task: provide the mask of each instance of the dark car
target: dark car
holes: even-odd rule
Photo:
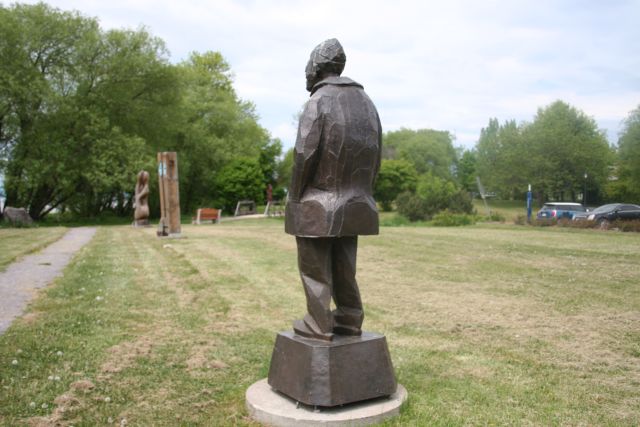
[[[575,217],[574,219],[586,219],[590,221],[595,221],[603,227],[607,227],[612,222],[618,220],[640,220],[640,206],[631,204],[615,203],[601,206],[593,210],[585,215],[583,214]]]
[[[546,202],[537,214],[537,219],[559,219],[563,218],[568,219],[573,219],[576,214],[584,213],[586,210],[584,206],[578,203],[560,202]]]

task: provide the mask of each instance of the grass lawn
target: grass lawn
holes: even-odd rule
[[[46,228],[0,228],[0,271],[4,271],[9,264],[25,255],[36,251],[47,246],[60,238],[68,229],[61,227],[48,227]]]
[[[384,425],[640,425],[640,234],[485,224],[464,228],[384,227],[380,235],[360,238],[358,276],[365,305],[365,329],[386,334],[398,379],[410,392],[400,416]],[[281,219],[236,221],[218,225],[183,226],[184,239],[158,239],[153,228],[101,227],[93,241],[80,252],[64,274],[33,303],[29,312],[0,337],[0,423],[7,425],[103,425],[127,419],[126,425],[256,425],[245,415],[244,394],[249,385],[266,376],[276,332],[290,328],[291,321],[303,314],[305,302],[297,271],[295,239],[284,234]]]

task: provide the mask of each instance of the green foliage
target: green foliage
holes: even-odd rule
[[[0,7],[0,99],[0,145],[6,161],[5,173],[8,204],[27,207],[32,218],[40,218],[56,207],[82,199],[85,203],[72,207],[87,216],[117,202],[119,210],[127,206],[123,189],[133,187],[135,174],[141,165],[142,140],[157,140],[165,133],[163,125],[169,103],[175,96],[175,77],[164,56],[165,50],[162,41],[151,36],[145,30],[101,32],[96,20],[56,9],[42,3],[35,5],[14,5],[9,8]]]
[[[476,171],[486,190],[495,192],[507,199],[520,195],[528,183],[525,169],[527,158],[525,154],[526,149],[521,134],[521,130],[514,121],[507,121],[501,126],[497,119],[490,119],[489,125],[481,130],[480,138],[476,147],[477,156]]]
[[[522,155],[527,159],[526,165],[530,181],[536,191],[559,200],[569,199],[577,201],[577,195],[582,193],[585,181],[584,176],[585,171],[589,177],[587,182],[589,194],[598,194],[608,177],[608,168],[613,160],[612,151],[602,131],[598,129],[595,120],[573,107],[561,101],[557,101],[544,108],[539,109],[533,123],[524,127],[522,133],[527,149]]]
[[[459,226],[472,225],[475,223],[475,219],[474,215],[472,215],[461,213],[454,213],[448,210],[446,210],[435,214],[432,220],[431,224],[435,226]]]
[[[97,216],[108,210],[120,215],[130,215],[136,173],[143,168],[151,172],[151,182],[157,182],[155,159],[157,151],[178,151],[181,209],[188,213],[212,201],[219,171],[235,159],[249,158],[258,160],[263,185],[275,183],[277,160],[281,153],[281,142],[270,140],[267,131],[258,124],[254,106],[238,98],[233,88],[230,67],[219,52],[193,53],[189,59],[175,66],[170,64],[164,43],[144,30],[101,30],[97,21],[74,12],[64,12],[41,3],[36,5],[0,6],[0,172],[4,172],[8,205],[27,207],[32,218],[40,218],[57,207],[80,216]],[[151,212],[157,212],[158,193],[152,190],[150,198]]]
[[[425,174],[419,178],[415,194],[408,192],[402,193],[396,200],[396,204],[398,208],[398,212],[412,221],[423,220],[429,220],[437,213],[444,210],[449,210],[453,213],[465,213],[469,214],[473,213],[473,205],[470,197],[467,192],[459,188],[454,182],[439,178],[429,174]]]
[[[241,200],[252,200],[259,204],[264,202],[264,196],[265,188],[264,177],[258,161],[254,159],[246,158],[238,158],[225,165],[220,171],[216,178],[216,197],[215,206],[223,209],[229,212],[235,209],[236,203]]]
[[[557,101],[539,110],[533,122],[519,126],[512,120],[500,125],[496,119],[491,119],[487,128],[482,129],[480,138],[476,147],[478,156],[477,170],[487,190],[496,192],[504,198],[519,198],[524,196],[528,184],[532,184],[533,190],[537,193],[539,202],[551,198],[558,200],[577,200],[584,187],[584,172],[588,174],[588,199],[595,201],[605,184],[612,159],[612,152],[604,135],[598,128],[594,120],[575,108],[561,101]]]
[[[411,192],[415,192],[417,181],[417,174],[413,165],[409,162],[405,160],[399,160],[386,159],[382,160],[380,169],[377,177],[374,194],[376,201],[380,203],[384,211],[390,211],[392,207],[392,203],[398,195],[406,191]]]
[[[618,145],[616,170],[617,180],[610,181],[607,185],[607,193],[609,200],[619,202],[636,203],[640,203],[640,106],[631,112],[624,122],[624,126],[619,138]]]
[[[403,128],[397,131],[387,132],[383,138],[383,159],[398,159],[407,161],[413,164],[418,174],[429,173],[442,178],[447,178],[451,177],[456,164],[456,151],[452,144],[453,138],[449,132],[426,129],[414,130]]]
[[[424,200],[414,193],[408,192],[403,192],[396,199],[396,204],[398,212],[412,222],[422,220],[428,219],[429,208]]]
[[[456,172],[457,179],[461,187],[468,192],[476,192],[477,190],[476,180],[477,172],[477,159],[476,152],[472,150],[465,150],[458,161]]]
[[[260,159],[259,171],[263,173],[263,188],[271,180],[266,177],[272,173],[273,164],[281,149],[280,141],[270,141],[267,132],[258,125],[253,104],[240,101],[233,88],[230,67],[219,52],[207,52],[203,54],[193,53],[190,58],[178,65],[182,94],[180,105],[179,131],[176,138],[176,148],[180,155],[181,207],[185,212],[191,212],[212,202],[218,180],[217,173],[236,158],[248,158]]]

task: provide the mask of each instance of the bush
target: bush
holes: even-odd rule
[[[474,215],[455,213],[447,210],[439,213],[434,216],[432,221],[432,225],[437,226],[456,226],[473,225],[475,222],[475,217]]]
[[[463,213],[470,214],[474,213],[474,210],[471,196],[467,191],[462,189],[458,189],[458,191],[452,195],[449,199],[447,208],[452,212],[457,213]],[[504,221],[504,217],[502,217],[502,222]]]
[[[430,212],[426,202],[417,195],[409,192],[405,192],[396,197],[396,205],[399,213],[411,221],[425,220],[430,218]]]
[[[216,195],[214,204],[219,207],[228,212],[232,212],[235,208],[238,201],[243,200],[252,200],[259,204],[263,203],[266,186],[260,165],[257,160],[248,158],[240,158],[230,162],[220,170],[216,178]]]
[[[451,213],[468,214],[473,214],[473,206],[471,198],[467,192],[461,189],[454,183],[430,174],[426,174],[420,177],[415,194],[408,192],[402,193],[396,200],[396,205],[399,213],[412,221],[425,220],[429,220],[437,213],[448,209]]]
[[[527,224],[527,215],[522,214],[518,214],[514,220],[514,224],[517,225],[523,225]]]
[[[417,176],[414,166],[409,162],[405,160],[391,160],[386,159],[382,161],[376,181],[374,195],[375,199],[380,203],[383,211],[390,211],[392,208],[392,204],[397,195],[405,191],[414,192],[416,188]]]

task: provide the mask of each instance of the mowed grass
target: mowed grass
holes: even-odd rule
[[[380,236],[360,237],[358,277],[365,306],[365,329],[386,334],[399,382],[409,390],[409,398],[399,417],[384,423],[390,426],[421,425],[639,425],[640,413],[640,234],[495,225],[451,228],[382,228]],[[219,225],[183,226],[184,239],[158,239],[153,228],[144,230],[121,227],[102,227],[92,242],[80,252],[62,277],[36,299],[29,312],[0,337],[0,421],[5,425],[120,425],[125,418],[127,425],[253,425],[243,404],[246,387],[267,375],[275,335],[304,313],[304,297],[297,273],[295,239],[285,234],[280,219],[231,222]]]
[[[60,238],[68,230],[63,227],[49,227],[47,228],[0,228],[0,271],[4,271],[9,264],[26,255],[36,251],[52,243]]]

